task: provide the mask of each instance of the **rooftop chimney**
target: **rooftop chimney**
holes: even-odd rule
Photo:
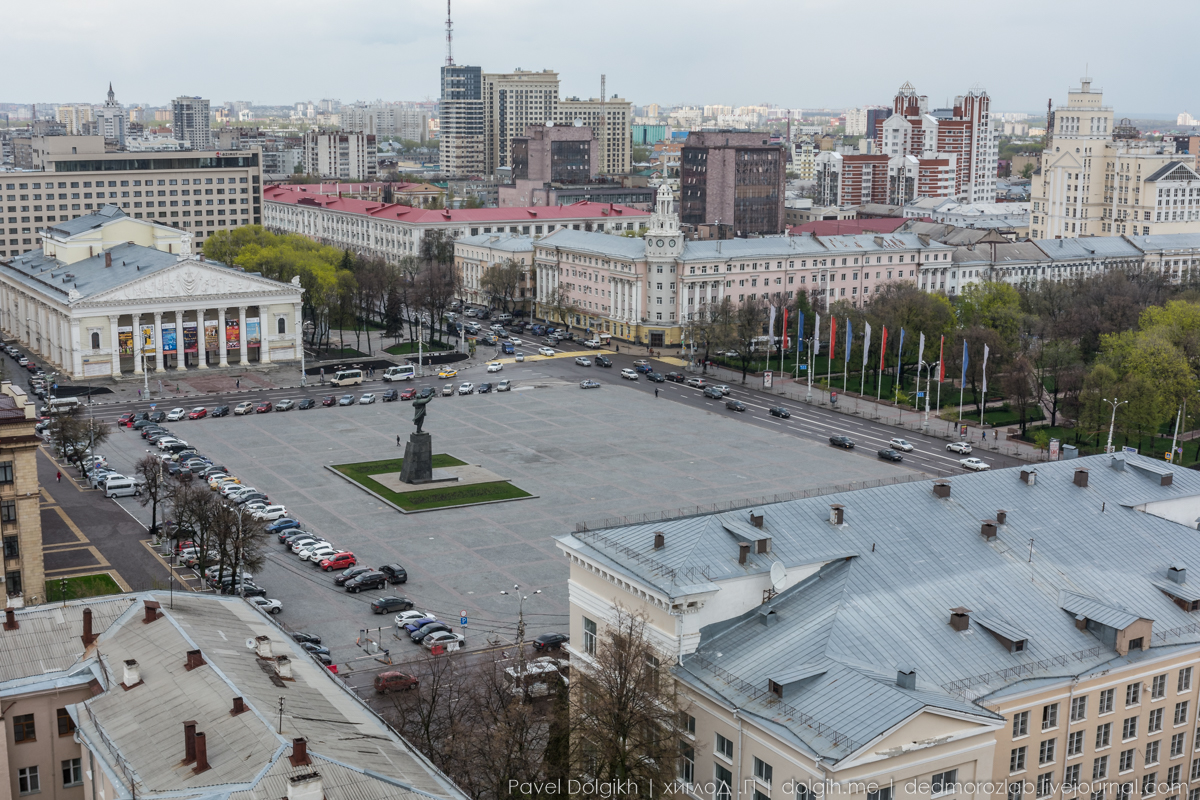
[[[139,664],[136,660],[130,659],[124,661],[124,669],[122,685],[126,691],[142,683],[140,676]]]
[[[844,506],[840,504],[830,504],[829,522],[832,524],[837,525],[843,524],[844,518]]]
[[[93,625],[92,612],[90,608],[85,608],[82,613],[83,615],[83,629],[82,640],[85,648],[90,646],[94,642],[97,637],[93,633]]]
[[[1186,566],[1180,563],[1175,563],[1169,566],[1167,573],[1168,580],[1181,585],[1186,583]]]
[[[746,564],[751,547],[749,542],[739,542],[739,564]]]
[[[275,658],[276,671],[278,676],[282,679],[288,680],[292,679],[292,667],[290,659],[286,655],[282,655]]]
[[[144,603],[145,613],[143,623],[146,624],[153,622],[160,616],[160,603],[156,601],[146,600]]]
[[[256,646],[256,654],[259,658],[270,659],[273,657],[272,652],[272,643],[268,636],[263,635],[255,638]]]
[[[756,514],[753,510],[750,513],[750,521],[753,526],[760,529],[763,527],[764,517],[762,514]]]
[[[933,491],[935,495],[940,498],[946,498],[950,497],[951,491],[951,485],[949,481],[935,481],[933,485]]]
[[[185,670],[190,671],[206,664],[202,651],[197,649],[187,651],[186,656]]]
[[[654,549],[657,550],[663,549],[665,545],[665,538],[663,532],[655,532],[654,537]]]
[[[11,607],[5,609],[5,615],[4,630],[15,630],[19,628],[19,624],[15,618],[15,610]]]
[[[1001,509],[996,512],[996,522],[1001,525],[1006,524],[1006,518],[1007,514],[1006,510]]]
[[[322,779],[319,773],[314,772],[289,778],[286,800],[323,800],[324,796]]]
[[[1036,470],[1021,470],[1020,475],[1021,480],[1031,486],[1035,486],[1037,474]]]
[[[185,755],[181,764],[187,764],[192,763],[196,760],[195,741],[195,737],[197,722],[194,720],[184,721]]]
[[[969,625],[969,616],[970,610],[963,607],[951,608],[950,626],[957,631],[964,631],[968,629]]]
[[[231,717],[239,715],[247,710],[245,706],[243,697],[239,696],[233,699],[233,707],[230,712]]]
[[[900,688],[912,690],[916,690],[916,673],[915,668],[904,666],[898,668],[896,684]]]
[[[293,751],[289,759],[292,766],[295,767],[312,763],[311,759],[307,753],[306,744],[306,740],[301,737],[293,738]]]
[[[1087,488],[1088,484],[1088,470],[1085,468],[1079,468],[1075,470],[1074,477],[1074,484],[1082,488]]]
[[[1085,630],[1087,626],[1087,619],[1084,615],[1080,614],[1075,617],[1075,625],[1077,629],[1081,630]]]
[[[981,527],[981,534],[986,540],[990,541],[997,537],[997,525],[995,521],[991,520],[983,520]]]
[[[105,268],[110,268],[112,265],[112,259],[111,252],[105,252]]]
[[[207,761],[206,744],[206,738],[204,733],[197,731],[194,736],[194,744],[196,766],[193,771],[195,775],[206,771],[211,767]]]

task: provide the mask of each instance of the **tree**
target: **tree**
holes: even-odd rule
[[[734,307],[730,298],[726,295],[719,302],[700,305],[697,311],[689,313],[685,328],[685,340],[697,348],[705,373],[712,351],[727,347],[731,341],[732,323],[734,315]]]
[[[150,505],[152,512],[152,523],[150,529],[151,535],[157,535],[158,527],[158,508],[166,499],[169,489],[163,470],[162,460],[151,454],[147,454],[135,464],[135,476],[140,480],[142,492],[139,502],[143,507]]]
[[[480,280],[480,287],[486,296],[490,307],[495,307],[497,303],[505,312],[511,312],[515,305],[525,271],[525,266],[512,257],[486,268]]]
[[[1117,395],[1118,376],[1112,368],[1103,364],[1097,364],[1085,376],[1078,399],[1078,423],[1077,432],[1080,428],[1094,435],[1098,435],[1110,422],[1111,407],[1107,401],[1119,399]]]
[[[756,341],[764,335],[764,328],[767,320],[765,300],[756,297],[745,300],[734,308],[732,320],[731,338],[735,343],[742,369],[742,382],[745,383],[750,361],[754,354]]]
[[[607,624],[596,642],[594,657],[589,663],[574,662],[571,681],[573,704],[571,741],[573,773],[590,776],[600,785],[617,785],[620,781],[649,790],[662,787],[672,781],[682,732],[680,722],[681,701],[669,672],[669,656],[657,650],[646,632],[646,616],[618,607],[614,620]]]
[[[1050,397],[1050,427],[1056,426],[1060,405],[1060,398],[1080,381],[1078,348],[1070,341],[1056,340],[1042,341],[1034,356],[1034,364],[1036,371],[1035,387],[1039,403],[1046,396]]]
[[[1021,169],[1021,177],[1026,180],[1030,180],[1037,166],[1032,162],[1026,162]]]
[[[69,463],[76,467],[82,476],[89,470],[88,457],[94,453],[94,449],[108,439],[111,433],[111,425],[90,418],[86,419],[79,417],[76,409],[58,413],[48,427],[51,442],[59,454]]]
[[[1012,362],[1004,376],[1003,383],[1005,393],[1009,399],[1010,409],[1018,412],[1021,436],[1025,435],[1026,431],[1028,411],[1036,396],[1033,386],[1035,372],[1029,361],[1024,355],[1020,355]]]
[[[1010,350],[1016,347],[1021,324],[1021,298],[1016,289],[1009,284],[998,281],[986,281],[967,285],[960,297],[957,306],[961,323],[966,327],[981,327],[993,330]]]

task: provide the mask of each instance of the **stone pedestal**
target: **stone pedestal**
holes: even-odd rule
[[[412,484],[427,483],[433,480],[431,435],[425,432],[415,433],[410,434],[409,441],[406,445],[403,464],[400,476],[402,482]]]

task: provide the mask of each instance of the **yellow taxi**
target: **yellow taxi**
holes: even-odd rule
[[[449,368],[445,368],[440,370],[438,374],[438,379],[445,379],[454,378],[458,375],[458,371],[455,369]]]

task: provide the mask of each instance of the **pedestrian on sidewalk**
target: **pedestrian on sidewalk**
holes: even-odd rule
[[[139,388],[137,391],[139,400],[141,399],[142,395],[142,390]]]
[[[235,383],[236,388],[239,389],[240,389],[240,378],[238,378]]]
[[[659,389],[656,387],[654,391],[656,399],[659,395]]]
[[[56,474],[56,481],[60,483],[61,482],[62,474],[59,470]]]
[[[396,439],[397,447],[401,446],[401,436],[397,435]]]

